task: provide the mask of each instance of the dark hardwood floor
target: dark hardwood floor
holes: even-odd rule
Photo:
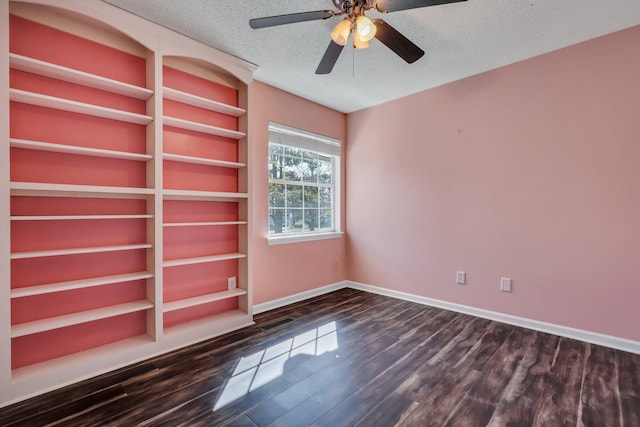
[[[640,426],[640,356],[611,349],[351,289],[345,289],[255,316],[256,325],[77,384],[0,410],[0,426],[76,425],[229,426],[430,426]]]

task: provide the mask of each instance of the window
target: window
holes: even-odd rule
[[[340,170],[340,141],[334,139],[274,123],[269,123],[269,154],[268,163],[269,185],[269,243],[280,243],[321,238],[338,237],[340,228],[339,208]]]

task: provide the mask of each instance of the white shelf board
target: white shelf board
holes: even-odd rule
[[[245,289],[235,288],[230,290],[218,292],[190,298],[164,303],[163,308],[163,312],[169,312],[217,301],[244,295],[248,292]]]
[[[142,199],[149,195],[154,194],[154,189],[145,188],[125,187],[94,186],[88,185],[62,184],[27,182],[18,182],[14,181],[10,183],[11,195],[18,196],[49,196],[72,197],[120,198],[127,198]]]
[[[153,95],[153,91],[144,87],[140,87],[119,81],[77,70],[54,64],[21,55],[10,53],[10,67],[19,70],[89,87],[131,97],[142,100],[146,100]]]
[[[40,216],[33,215],[31,216],[26,215],[16,216],[12,216],[9,218],[13,221],[40,221],[63,220],[101,220],[124,219],[150,219],[154,216],[149,214],[131,215],[113,215],[105,214],[103,215],[62,215]]]
[[[246,258],[247,255],[242,253],[231,253],[230,254],[226,254],[189,258],[184,258],[180,259],[170,260],[163,261],[163,267],[170,267],[188,265],[229,260],[237,259]]]
[[[146,272],[130,273],[69,281],[45,284],[12,289],[10,294],[11,298],[19,298],[31,296],[78,289],[121,283],[152,278],[153,274]]]
[[[154,121],[151,116],[99,106],[61,98],[10,88],[10,99],[11,101],[76,113],[142,125],[146,125]]]
[[[171,126],[183,129],[202,133],[224,137],[238,140],[245,137],[245,133],[233,130],[218,127],[204,124],[168,116],[163,116],[163,124],[167,126]]]
[[[165,200],[198,200],[221,201],[237,201],[248,197],[247,193],[218,192],[183,190],[177,190],[165,189],[163,192],[163,196]]]
[[[148,358],[148,353],[154,346],[154,341],[147,333],[133,337],[128,338],[78,352],[13,369],[11,375],[12,382],[17,385],[33,382],[41,386],[44,380],[49,381],[49,387],[60,388],[59,378],[74,378],[75,380],[89,378],[114,369],[130,365],[132,360],[140,360]]]
[[[179,342],[180,344],[201,342],[206,337],[213,337],[254,324],[252,316],[241,310],[237,309],[228,311],[218,314],[175,325],[164,329],[163,341],[169,343]]]
[[[184,222],[164,223],[163,226],[166,227],[178,227],[199,226],[215,226],[238,225],[246,225],[248,221],[215,221],[213,222]]]
[[[11,330],[11,337],[14,338],[38,333],[93,321],[126,314],[146,310],[152,308],[153,304],[146,300],[127,303],[101,308],[49,318],[18,324],[12,325]]]
[[[108,252],[144,249],[148,249],[153,246],[150,244],[135,244],[133,245],[120,245],[112,246],[90,247],[86,247],[63,249],[48,250],[36,251],[16,252],[11,253],[10,259],[20,259],[33,258],[57,256],[82,254]]]
[[[226,161],[189,156],[167,153],[163,153],[163,159],[166,160],[187,163],[207,165],[214,166],[239,169],[246,166],[246,164],[237,162]]]
[[[81,155],[99,157],[104,157],[117,159],[143,161],[151,160],[153,156],[146,154],[109,150],[51,143],[10,138],[10,146],[14,148],[18,148],[54,152],[69,154]]]
[[[163,87],[163,96],[164,98],[201,108],[236,117],[239,117],[246,114],[246,110],[238,107],[222,103],[192,94],[167,87]]]

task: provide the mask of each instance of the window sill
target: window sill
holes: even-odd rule
[[[305,234],[293,235],[278,237],[269,236],[267,239],[269,245],[277,245],[312,241],[330,239],[341,238],[344,234],[344,232],[325,232],[327,233],[309,234]]]

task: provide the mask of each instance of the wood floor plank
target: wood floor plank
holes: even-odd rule
[[[577,425],[578,413],[586,350],[589,345],[584,343],[560,337],[551,370],[545,382],[535,413],[533,425],[545,426],[550,425],[573,426]]]
[[[511,328],[514,329],[507,335],[506,339],[497,349],[490,360],[484,364],[478,378],[473,384],[467,393],[467,395],[451,413],[450,417],[445,421],[444,425],[458,426],[467,425],[480,425],[485,426],[489,422],[517,367],[535,337],[536,333],[528,330]],[[488,334],[483,337],[484,340],[494,335]],[[494,347],[490,344],[487,348]]]
[[[259,427],[247,414],[242,414],[234,418],[228,422],[223,424],[220,424],[216,427]]]
[[[489,329],[496,325],[483,319],[472,319],[459,334],[454,337],[431,359],[417,370],[398,387],[397,392],[402,393],[414,400],[419,402],[419,406],[414,409],[398,424],[404,426],[427,425],[443,425],[450,415],[480,376],[480,372],[471,368],[471,360],[467,357],[477,346],[481,337],[485,335]]]
[[[248,412],[249,417],[260,426],[266,426],[282,416],[312,396],[315,391],[320,390],[335,382],[339,381],[346,371],[340,367],[332,366],[315,373],[306,378],[254,408]]]
[[[453,412],[448,420],[443,424],[439,424],[445,427],[482,427],[486,426],[495,410],[495,406],[484,400],[479,400],[468,396],[461,400],[457,408]]]
[[[247,393],[243,395],[238,399],[221,408],[216,409],[218,403],[221,395],[221,390],[212,391],[188,402],[177,410],[166,413],[156,419],[153,424],[159,423],[169,425],[175,425],[179,423],[185,423],[188,425],[213,425],[222,424],[249,410],[264,401],[288,388],[291,385],[281,378],[276,378],[258,389]]]
[[[620,393],[627,396],[631,396],[640,397],[640,356],[627,352],[619,351],[617,352],[619,371],[619,385]]]
[[[540,399],[544,388],[545,381],[551,370],[559,340],[557,336],[540,333],[536,335],[535,341],[529,348],[518,366],[501,398],[489,423],[490,426],[521,425],[533,425],[536,410],[541,403]]]
[[[468,391],[478,379],[481,373],[475,370],[468,365],[456,367],[453,363],[441,362],[432,367],[428,381],[421,383],[419,404],[399,422],[398,426],[404,427],[425,426],[442,426],[456,410],[461,401],[465,399]]]
[[[415,401],[424,403],[434,399],[434,391],[439,382],[444,378],[450,380],[449,376],[457,373],[460,366],[469,366],[468,362],[464,364],[466,355],[475,347],[479,340],[486,332],[486,328],[490,326],[491,322],[481,319],[474,319],[466,324],[462,331],[451,339],[426,363],[421,366],[400,385],[396,391]],[[466,394],[467,388],[462,394]]]
[[[623,396],[621,399],[621,404],[622,418],[624,422],[624,427],[640,427],[640,397],[632,396]]]
[[[482,337],[478,346],[474,351],[473,358],[473,364],[471,367],[476,370],[481,371],[486,363],[492,358],[494,354],[502,344],[513,331],[513,327],[500,323],[494,323],[493,327],[488,331],[486,335]]]
[[[395,425],[403,418],[404,414],[419,405],[419,404],[403,395],[394,392],[389,395],[378,404],[375,408],[359,421],[355,425],[359,427],[366,427],[378,425],[390,426]]]
[[[483,367],[481,376],[468,393],[468,395],[477,399],[485,400],[494,405],[498,404],[524,355],[535,338],[536,333],[532,331],[523,329],[514,329],[494,354],[494,356]]]
[[[591,426],[604,425],[614,427],[623,425],[620,409],[621,407],[615,350],[595,345],[592,345],[585,371],[582,388],[581,401],[581,419],[578,425]]]

